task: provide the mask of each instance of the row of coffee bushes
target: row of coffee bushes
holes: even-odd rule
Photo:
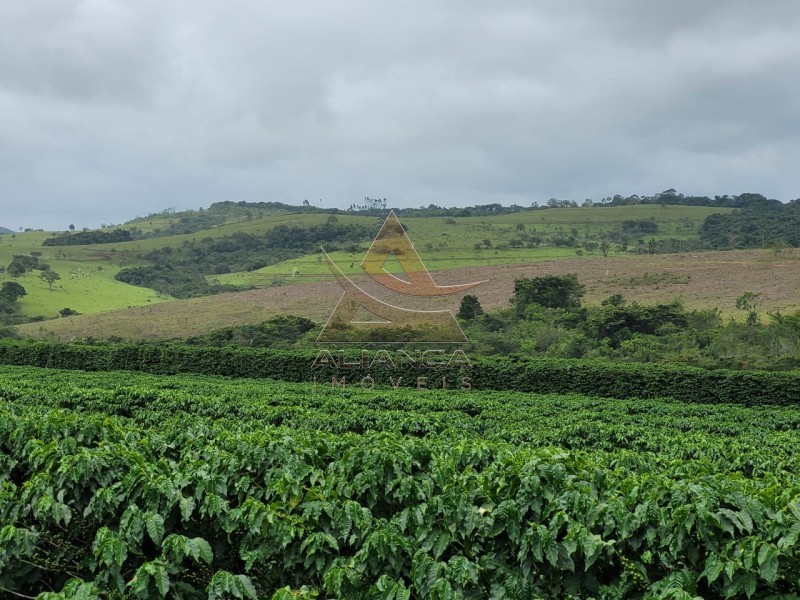
[[[672,397],[691,402],[732,402],[744,404],[792,404],[800,402],[800,372],[789,372],[707,370],[684,366],[560,359],[536,359],[514,355],[505,357],[470,357],[467,365],[463,355],[422,355],[372,352],[364,355],[357,351],[332,352],[320,358],[316,351],[281,351],[262,349],[199,347],[175,344],[151,345],[98,345],[5,341],[0,344],[0,363],[93,371],[130,370],[161,374],[192,373],[238,377],[260,377],[342,388],[408,386],[429,388],[511,390],[544,393],[577,393],[618,398]]]

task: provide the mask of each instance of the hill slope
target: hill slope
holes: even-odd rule
[[[787,253],[782,256],[763,250],[707,252],[698,254],[585,257],[546,261],[534,264],[460,268],[433,273],[437,283],[444,285],[487,279],[487,283],[472,290],[487,310],[506,307],[512,294],[514,279],[549,274],[575,273],[587,287],[585,303],[596,304],[615,293],[621,293],[630,301],[652,304],[679,298],[690,308],[719,308],[729,315],[735,314],[736,298],[746,291],[762,293],[762,312],[781,310],[785,312],[800,309],[800,254]],[[176,301],[95,315],[86,315],[19,326],[18,330],[25,336],[66,340],[88,337],[102,338],[112,335],[128,339],[164,340],[193,336],[224,327],[258,323],[278,314],[291,314],[325,322],[342,294],[342,289],[330,277],[327,281],[269,288]],[[442,308],[457,309],[461,297],[453,296],[446,299]]]
[[[123,267],[137,263],[133,257],[122,253],[99,252],[94,246],[79,246],[59,248],[42,246],[42,242],[53,234],[45,232],[23,232],[0,237],[0,285],[6,281],[16,281],[24,287],[27,293],[20,301],[23,314],[29,317],[57,318],[61,309],[70,308],[81,313],[90,314],[134,306],[170,301],[169,296],[159,294],[153,290],[126,285],[115,280],[114,275]],[[39,278],[41,271],[31,271],[18,278],[12,277],[6,270],[15,255],[31,255],[60,275],[60,279],[51,288]]]
[[[159,237],[144,237],[127,242],[43,247],[44,240],[66,234],[35,231],[3,236],[0,240],[0,266],[7,266],[15,254],[36,254],[62,276],[51,292],[34,271],[20,280],[29,293],[21,301],[23,315],[52,319],[66,306],[86,315],[173,300],[169,286],[153,289],[115,282],[115,275],[122,269],[152,265],[149,253],[166,248],[174,256],[185,255],[210,244],[222,244],[238,239],[258,239],[279,227],[303,231],[324,225],[333,216],[338,224],[364,227],[364,239],[351,249],[332,254],[343,268],[358,272],[358,265],[373,236],[380,227],[384,217],[314,211],[294,213],[286,209],[253,209],[236,204],[213,211],[168,212],[138,219],[116,227],[136,229],[141,237],[158,232]],[[493,266],[501,264],[522,264],[575,256],[577,252],[599,256],[598,239],[621,234],[627,223],[651,224],[652,234],[632,229],[631,242],[672,238],[682,240],[695,240],[707,215],[727,212],[731,209],[687,206],[640,205],[636,206],[577,208],[558,208],[471,217],[405,217],[401,220],[429,269],[439,270],[471,266]],[[315,246],[282,261],[278,252],[254,253],[252,263],[261,260],[268,265],[256,270],[204,275],[201,270],[209,268],[209,262],[201,257],[193,267],[208,282],[246,287],[325,280],[330,275]],[[162,233],[197,227],[198,223],[211,228],[168,235]],[[0,272],[0,282],[12,279],[8,273]],[[214,255],[225,264],[225,254]],[[111,329],[103,335],[116,335]]]

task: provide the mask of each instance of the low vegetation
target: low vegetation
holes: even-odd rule
[[[581,307],[584,286],[573,275],[536,277],[516,280],[512,301],[514,308],[486,313],[464,318],[463,326],[474,352],[489,355],[516,353],[532,356],[568,358],[598,358],[607,360],[664,363],[683,363],[706,368],[761,369],[794,369],[800,367],[800,311],[784,314],[778,311],[765,315],[759,313],[760,294],[745,291],[736,299],[735,308],[745,314],[744,320],[723,319],[720,309],[689,310],[679,301],[654,305],[629,304],[622,294],[611,295],[598,306]]]
[[[312,396],[306,386],[260,381],[238,382],[189,377],[169,378],[113,373],[86,374],[5,367],[0,370],[0,426],[3,527],[0,537],[0,585],[4,592],[51,600],[68,597],[197,598],[379,597],[384,598],[559,598],[567,595],[636,598],[715,597],[786,597],[800,593],[797,583],[800,518],[797,441],[798,409],[695,405],[663,400],[599,400],[592,397],[410,391],[319,391]]]

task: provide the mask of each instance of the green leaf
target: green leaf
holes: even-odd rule
[[[236,598],[247,598],[251,600],[258,600],[256,589],[249,578],[242,574],[235,576],[226,571],[217,571],[214,575],[207,589],[209,600],[213,600],[225,598],[232,596]]]
[[[145,517],[145,525],[149,536],[155,544],[160,545],[164,534],[164,520],[162,516],[157,513],[148,512]]]
[[[440,558],[447,548],[450,543],[451,539],[449,534],[445,531],[441,531],[432,546],[431,551],[435,559]]]
[[[109,567],[121,567],[124,563],[127,557],[127,545],[119,538],[118,534],[103,526],[97,533],[93,545],[95,558],[99,559],[104,564]]]
[[[182,519],[185,522],[189,521],[194,510],[196,504],[194,498],[190,497],[182,497],[179,502]]]
[[[70,508],[65,504],[58,502],[54,502],[51,509],[52,514],[54,519],[56,523],[63,522],[65,526],[69,525],[72,515]]]
[[[168,591],[170,586],[169,576],[166,570],[163,566],[158,566],[153,576],[156,587],[162,597],[166,597]]]
[[[211,546],[205,539],[198,537],[191,539],[193,554],[196,560],[201,559],[209,565],[213,562],[213,554]]]
[[[764,579],[770,583],[774,583],[777,577],[778,567],[778,558],[779,552],[776,546],[770,543],[765,543],[760,547],[758,556],[759,572]]]
[[[788,508],[794,517],[800,522],[800,499],[796,499],[788,505]]]
[[[603,547],[603,542],[601,537],[595,534],[589,533],[581,540],[581,544],[585,558],[585,567],[587,571],[600,555]]]
[[[237,575],[241,585],[241,590],[243,590],[246,598],[248,598],[251,600],[258,600],[257,593],[255,588],[250,578],[242,574]]]
[[[120,519],[120,532],[124,534],[127,542],[141,545],[143,534],[143,526],[142,511],[134,504],[130,504]]]
[[[782,550],[793,547],[797,543],[798,537],[800,534],[800,523],[793,523],[789,530],[778,542],[778,548]]]
[[[710,555],[706,561],[704,570],[700,577],[706,577],[709,584],[717,580],[721,574],[725,566],[722,558],[718,555]]]
[[[744,582],[744,590],[748,598],[752,596],[756,589],[756,584],[757,584],[755,575],[751,573],[745,575]]]

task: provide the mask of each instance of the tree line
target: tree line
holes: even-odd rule
[[[709,247],[715,249],[759,248],[772,247],[778,249],[784,246],[800,247],[800,199],[791,201],[785,204],[756,194],[748,195],[747,202],[741,206],[741,210],[728,214],[717,214],[707,217],[701,228],[700,239]]]
[[[43,246],[60,246],[83,245],[111,243],[125,242],[133,240],[130,231],[122,229],[116,229],[111,231],[95,230],[72,233],[67,233],[46,239],[42,242]]]

